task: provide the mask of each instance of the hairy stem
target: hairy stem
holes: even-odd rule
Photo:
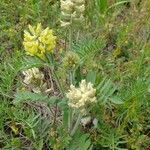
[[[52,57],[50,58],[46,55],[47,60],[49,63],[50,65],[52,62],[53,66],[49,65],[51,66],[49,66],[55,79],[57,85],[63,97],[64,95],[65,97],[64,91],[58,77],[55,71],[54,60],[52,55],[49,55]]]
[[[52,71],[53,74],[58,87],[63,97],[64,96],[65,96],[62,86],[56,73],[53,68]]]
[[[70,134],[72,137],[74,135],[80,123],[80,121],[82,117],[81,112],[78,116],[77,120]]]

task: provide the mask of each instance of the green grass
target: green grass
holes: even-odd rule
[[[59,0],[29,0],[25,1],[21,0],[0,0],[0,85],[0,149],[5,150],[67,150],[148,150],[150,146],[150,51],[150,4],[149,0],[136,0],[132,1],[114,0],[86,0],[85,21],[80,24],[73,24],[70,33],[68,29],[63,29],[60,25],[61,13]],[[68,128],[69,119],[72,119],[72,127],[76,121],[78,112],[75,113],[73,118],[69,118],[73,111],[68,108],[66,97],[61,95],[57,82],[57,76],[63,88],[64,93],[68,92],[71,80],[77,87],[82,79],[92,82],[97,90],[96,95],[98,102],[89,109],[87,115],[97,119],[98,123],[95,128],[91,121],[85,128],[80,124],[72,137]],[[23,32],[27,29],[28,24],[35,25],[40,22],[45,27],[49,27],[53,29],[57,39],[56,50],[63,49],[62,54],[56,52],[54,58],[55,64],[50,64],[47,62],[43,62],[37,58],[26,56],[23,45]],[[36,94],[23,86],[23,79],[22,70],[38,66],[45,76],[45,81],[53,90],[47,94],[43,93]],[[65,68],[63,62],[64,58],[68,52],[69,46],[81,58],[76,67],[72,70]]]

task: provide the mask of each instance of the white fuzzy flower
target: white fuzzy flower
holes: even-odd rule
[[[82,80],[79,86],[79,88],[77,88],[73,85],[70,86],[70,90],[69,91],[66,95],[69,100],[68,105],[73,108],[77,108],[80,109],[81,112],[85,111],[85,106],[86,108],[87,104],[91,103],[96,102],[96,96],[95,98],[96,91],[97,90],[93,88],[93,84],[89,82],[90,83],[86,83],[86,81],[84,80]]]
[[[25,71],[23,71],[23,75],[25,76],[24,81],[25,84],[30,84],[33,80],[37,79],[41,80],[45,77],[44,76],[39,70],[39,69],[34,67],[34,68],[29,69]]]
[[[40,93],[42,88],[44,91],[47,90],[46,87],[46,83],[43,83],[44,75],[42,72],[40,72],[38,68],[34,67],[35,68],[32,68],[22,72],[24,76],[24,80],[23,81],[26,86],[30,86],[35,93]]]
[[[62,13],[61,25],[62,27],[66,27],[70,25],[70,24],[78,21],[78,22],[82,22],[84,19],[83,12],[84,14],[85,8],[85,0],[61,0],[60,3],[61,1],[60,5],[61,3],[61,15]]]
[[[71,0],[61,0],[61,10],[64,12],[68,13],[72,13],[74,4],[73,3]]]

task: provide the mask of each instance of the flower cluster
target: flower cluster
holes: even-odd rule
[[[24,31],[24,40],[23,44],[25,49],[27,53],[28,54],[32,56],[37,56],[41,58],[44,58],[45,54],[45,53],[49,52],[53,52],[54,47],[55,49],[56,42],[56,38],[53,34],[53,31],[47,27],[46,29],[43,29],[40,23],[38,24],[36,25],[38,26],[33,26],[33,28],[30,24],[29,27],[29,33],[28,31]]]
[[[91,103],[96,102],[96,96],[95,98],[96,91],[97,90],[93,88],[93,84],[89,82],[90,83],[86,83],[86,81],[84,80],[82,80],[79,86],[79,88],[77,88],[73,85],[70,86],[70,90],[69,91],[66,95],[69,100],[68,105],[73,108],[79,109],[80,111],[84,113],[85,111],[86,106]]]
[[[40,69],[33,67],[35,68],[32,68],[22,72],[24,76],[24,81],[23,81],[26,86],[30,86],[31,90],[36,93],[38,93],[42,91],[45,91],[46,89],[46,85],[43,81],[44,77],[44,74],[43,73],[38,70]]]
[[[61,13],[62,15],[61,26],[65,27],[69,25],[73,22],[81,22],[85,19],[84,18],[83,14],[85,10],[85,0],[61,0]]]
[[[76,67],[79,62],[79,60],[80,60],[78,55],[75,53],[71,51],[67,53],[63,60],[63,64],[66,69],[72,69]]]

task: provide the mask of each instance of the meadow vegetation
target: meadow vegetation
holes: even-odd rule
[[[0,149],[5,150],[149,150],[150,144],[150,0],[0,0]]]

